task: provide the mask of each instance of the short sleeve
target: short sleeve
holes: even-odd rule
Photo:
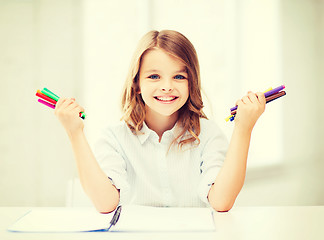
[[[99,164],[101,168],[107,176],[111,181],[114,186],[120,191],[120,203],[124,203],[128,199],[129,187],[127,180],[126,164],[122,154],[122,151],[118,140],[113,132],[108,128],[103,131],[101,136],[95,145],[94,151],[95,157]]]
[[[228,147],[228,141],[225,135],[217,125],[212,121],[208,120],[208,125],[207,122],[202,130],[202,144],[203,144],[201,153],[200,174],[201,172],[199,187],[199,196],[202,201],[208,205],[209,205],[208,196],[209,191],[215,180],[224,162]]]

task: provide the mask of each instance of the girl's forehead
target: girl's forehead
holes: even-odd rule
[[[171,69],[175,69],[179,71],[181,70],[185,70],[186,68],[185,64],[178,58],[169,53],[162,49],[158,48],[153,48],[155,49],[151,49],[144,54],[142,58],[141,68],[163,67],[167,67]]]

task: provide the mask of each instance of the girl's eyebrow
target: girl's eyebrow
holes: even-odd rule
[[[183,68],[177,71],[174,72],[176,73],[187,73],[187,71],[186,67]]]
[[[161,71],[154,69],[150,69],[143,72],[146,74],[149,73],[156,73]]]
[[[160,73],[160,70],[154,69],[150,69],[143,72],[146,74],[149,73]],[[178,73],[187,73],[187,71],[185,67],[181,69],[174,72],[175,74]]]

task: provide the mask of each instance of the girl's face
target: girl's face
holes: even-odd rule
[[[143,56],[139,73],[139,80],[140,92],[145,103],[146,112],[150,115],[163,116],[169,116],[177,114],[177,112],[186,102],[189,96],[188,81],[188,76],[185,65],[181,61],[160,49],[155,49],[149,51]]]

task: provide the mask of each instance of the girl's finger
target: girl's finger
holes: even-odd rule
[[[69,106],[75,102],[76,101],[71,98],[65,98],[65,99],[61,106],[63,108],[68,108],[68,106]]]
[[[61,105],[62,107],[62,105],[66,100],[66,98],[59,98],[56,104],[56,108],[59,108]]]
[[[71,100],[67,106],[65,108],[66,110],[70,110],[70,111],[77,107],[78,106],[79,106],[75,101]]]
[[[84,108],[77,103],[75,102],[71,103],[66,109],[66,110],[74,113],[75,111],[78,115],[80,112],[84,112]]]
[[[266,103],[266,99],[264,95],[265,94],[261,92],[257,92],[256,95],[260,104],[265,105]]]
[[[54,112],[55,115],[59,114],[60,110],[61,112],[62,107],[65,103],[67,99],[65,98],[59,98],[57,102],[55,107]]]
[[[250,96],[245,96],[242,98],[242,102],[246,104],[251,103],[251,101],[249,97]]]
[[[249,92],[248,97],[252,103],[258,103],[259,102],[256,94],[252,92]]]

